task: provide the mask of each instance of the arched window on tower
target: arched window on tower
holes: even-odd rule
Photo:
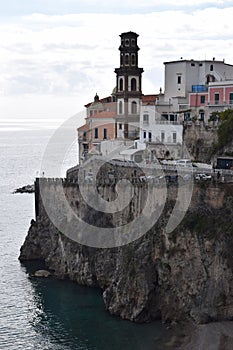
[[[125,56],[125,64],[128,65],[129,63],[129,55],[127,53]]]
[[[131,114],[136,114],[137,112],[137,103],[134,101],[132,101],[131,106]]]
[[[123,54],[121,54],[120,59],[120,64],[122,67],[123,63]]]
[[[121,100],[119,103],[119,114],[123,114],[123,104]]]
[[[129,46],[129,39],[126,39],[125,42],[125,46]]]
[[[132,54],[131,57],[131,64],[134,65],[135,65],[135,54]]]
[[[120,78],[119,83],[119,90],[122,91],[123,91],[123,80],[124,79]]]
[[[131,80],[131,91],[136,91],[136,80],[137,79],[133,78]]]

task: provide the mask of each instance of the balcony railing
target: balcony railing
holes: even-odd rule
[[[204,85],[192,85],[192,92],[204,92],[208,91],[208,88]]]
[[[180,124],[179,121],[175,121],[161,120],[155,120],[156,125],[157,124],[166,125],[179,125]]]
[[[78,140],[80,142],[88,142],[88,139],[85,137],[79,137]]]
[[[124,138],[131,140],[135,140],[139,138],[139,131],[124,131]]]
[[[212,101],[208,101],[207,104],[207,105],[212,106],[233,106],[233,100],[227,100],[223,101],[219,100],[210,100]]]

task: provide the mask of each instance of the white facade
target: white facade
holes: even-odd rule
[[[160,143],[165,145],[169,144],[170,145],[182,145],[183,125],[179,124],[179,122],[176,115],[167,113],[168,120],[163,118],[156,110],[156,106],[142,106],[140,116],[140,141],[143,142]]]
[[[206,60],[201,61],[197,60],[181,60],[179,61],[165,62],[165,100],[167,101],[171,98],[178,97],[186,99],[188,98],[188,93],[192,91],[192,87],[196,85],[206,85],[210,82],[216,81],[233,80],[233,65],[226,64],[224,61]]]

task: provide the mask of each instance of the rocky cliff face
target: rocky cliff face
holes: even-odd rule
[[[59,232],[53,225],[41,207],[36,221],[32,220],[30,229],[21,250],[19,260],[24,261],[36,259],[45,261],[48,268],[59,278],[67,278],[84,285],[100,287],[103,291],[103,297],[106,307],[110,312],[123,318],[138,322],[145,322],[159,318],[165,321],[193,320],[198,323],[204,323],[209,321],[233,319],[233,277],[232,273],[233,261],[233,184],[211,184],[207,185],[195,185],[191,204],[187,213],[181,224],[172,233],[166,233],[165,226],[170,212],[175,203],[173,197],[167,200],[164,211],[157,222],[145,236],[123,247],[107,249],[92,248],[78,244]],[[79,209],[85,212],[86,208],[79,203]],[[175,186],[169,190],[175,193]],[[76,188],[72,186],[72,194]]]
[[[209,162],[211,156],[214,143],[217,142],[218,137],[217,134],[217,126],[214,125],[214,122],[209,122],[207,125],[202,122],[198,121],[193,121],[188,124],[186,123],[184,126],[184,142],[189,153],[188,157],[192,157],[194,160],[202,162]]]

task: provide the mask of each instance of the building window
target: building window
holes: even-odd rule
[[[210,67],[210,71],[213,71],[213,65],[211,63]]]
[[[125,56],[125,64],[128,65],[129,63],[129,55],[127,53]]]
[[[93,110],[90,110],[90,118],[93,114]]]
[[[147,114],[143,114],[143,124],[144,124],[148,125],[149,123],[149,115]]]
[[[168,114],[163,114],[161,115],[162,119],[162,120],[167,121],[168,121]]]
[[[200,103],[204,104],[205,102],[205,97],[206,96],[202,95],[200,97]]]
[[[119,83],[119,87],[120,91],[123,91],[123,80],[124,79],[120,78]]]
[[[135,44],[135,39],[131,39],[131,46],[133,46],[134,48]]]
[[[103,133],[103,139],[107,139],[107,130],[108,129],[104,128]]]
[[[199,117],[200,121],[204,121],[204,114],[205,116],[204,112],[200,112]]]
[[[204,65],[201,63],[199,63],[199,66],[202,67]]]
[[[147,132],[145,130],[143,133],[143,137],[145,140],[147,136]]]
[[[120,64],[122,67],[123,63],[123,54],[121,54],[120,59]]]
[[[233,93],[230,93],[229,96],[229,103],[232,104],[233,104]]]
[[[219,104],[219,93],[215,93],[215,104]]]
[[[85,156],[88,152],[89,148],[88,144],[84,144],[83,146],[84,154]]]
[[[134,100],[131,104],[131,114],[136,114],[137,112],[137,104]]]
[[[209,74],[210,75],[207,75],[206,79],[207,77],[206,83],[207,81],[207,84],[211,82],[215,82],[215,77],[214,76]]]
[[[136,80],[137,79],[133,78],[131,80],[131,91],[136,91]]]
[[[163,130],[161,133],[161,142],[164,143],[165,141],[165,133]]]
[[[83,141],[86,141],[86,132],[84,130],[83,135]]]
[[[171,122],[176,122],[177,120],[177,115],[176,114],[174,115],[175,114],[170,114],[169,117],[168,121],[169,120]]]
[[[190,121],[191,119],[191,117],[190,112],[186,112],[185,114],[184,112],[184,120],[186,121]]]
[[[150,131],[148,134],[148,141],[151,142],[152,140],[152,133]]]
[[[125,46],[129,46],[129,39],[126,39],[125,42]]]
[[[131,64],[134,65],[135,65],[135,54],[132,54],[131,57]]]
[[[191,63],[191,66],[194,67],[195,67],[195,63]]]
[[[176,132],[173,132],[172,137],[173,143],[177,143],[177,136]]]
[[[123,104],[121,100],[119,103],[119,114],[122,114],[123,112]]]
[[[181,76],[180,74],[177,78],[177,83],[180,84],[181,84]]]
[[[122,130],[122,123],[119,123],[119,130]]]
[[[95,128],[94,131],[94,138],[98,138],[98,128]]]

